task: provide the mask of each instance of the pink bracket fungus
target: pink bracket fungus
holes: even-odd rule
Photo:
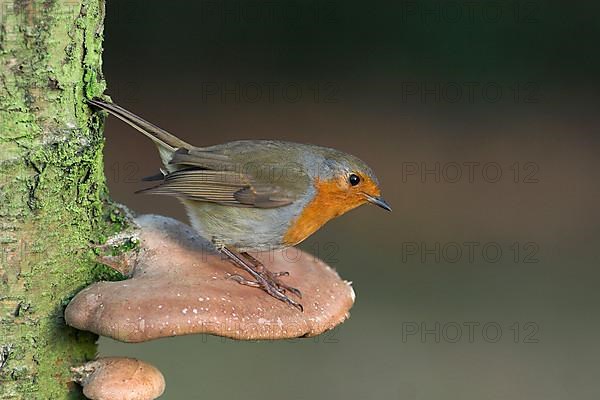
[[[94,400],[152,400],[157,398],[164,392],[165,386],[164,378],[160,371],[150,364],[132,358],[116,357],[107,357],[91,361],[81,366],[73,368],[74,380],[82,385],[84,395],[88,398]]]
[[[109,260],[113,267],[129,276],[128,280],[112,282],[97,282],[77,294],[66,308],[65,317],[68,325],[126,342],[140,342],[163,337],[200,333],[211,334],[244,340],[281,339],[318,335],[333,328],[345,320],[354,301],[354,293],[349,283],[341,279],[333,269],[310,254],[293,248],[293,257],[283,251],[256,254],[272,272],[289,272],[289,276],[284,277],[286,283],[301,290],[303,295],[304,313],[254,288],[238,284],[231,278],[245,274],[212,249],[208,241],[198,236],[193,229],[182,223],[166,217],[147,215],[136,218],[140,246],[138,252],[129,252],[119,259]]]

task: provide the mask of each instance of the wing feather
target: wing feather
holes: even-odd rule
[[[269,208],[284,206],[290,204],[295,200],[295,196],[284,190],[279,186],[257,182],[247,175],[232,171],[217,171],[202,169],[186,169],[169,173],[160,185],[139,191],[138,193],[169,195],[190,200],[213,202],[228,205],[244,207]]]
[[[210,151],[196,148],[191,149],[181,148],[174,152],[169,164],[178,165],[184,165],[216,170],[235,170],[235,163],[231,161],[229,157],[225,155]]]

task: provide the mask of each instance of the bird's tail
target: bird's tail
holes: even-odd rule
[[[164,155],[171,154],[179,148],[190,148],[194,147],[166,131],[158,127],[136,115],[113,103],[108,103],[99,99],[88,100],[87,102],[104,110],[120,119],[142,133],[153,141],[158,147],[164,162]]]

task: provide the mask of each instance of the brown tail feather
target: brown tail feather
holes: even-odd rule
[[[151,139],[158,145],[171,151],[174,151],[179,148],[191,148],[192,146],[182,140],[125,109],[113,103],[108,103],[98,99],[94,99],[92,100],[86,100],[91,104],[105,110],[136,129]]]

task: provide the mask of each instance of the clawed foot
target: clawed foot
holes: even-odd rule
[[[285,271],[279,272],[272,272],[265,268],[264,264],[248,253],[246,252],[241,254],[247,259],[255,266],[256,270],[259,274],[264,275],[268,282],[274,286],[280,291],[284,293],[289,291],[299,298],[302,298],[302,293],[298,289],[285,284],[278,278],[284,276],[289,276],[289,272]]]
[[[288,292],[302,299],[302,293],[297,289],[282,282],[279,278],[283,276],[289,276],[289,272],[271,272],[258,260],[247,253],[242,253],[243,259],[239,257],[230,251],[225,252],[235,264],[248,272],[254,280],[248,280],[240,275],[234,274],[230,275],[229,278],[241,284],[248,286],[262,289],[270,295],[296,308],[300,311],[303,311],[303,306],[299,303],[289,298],[286,294]]]
[[[300,297],[301,294],[299,290],[288,286],[280,282],[269,279],[265,279],[265,277],[259,275],[254,277],[257,280],[249,280],[237,274],[230,274],[229,278],[243,285],[261,289],[277,299],[297,308],[299,311],[303,311],[303,306],[299,303],[289,298],[285,293],[288,291]]]

